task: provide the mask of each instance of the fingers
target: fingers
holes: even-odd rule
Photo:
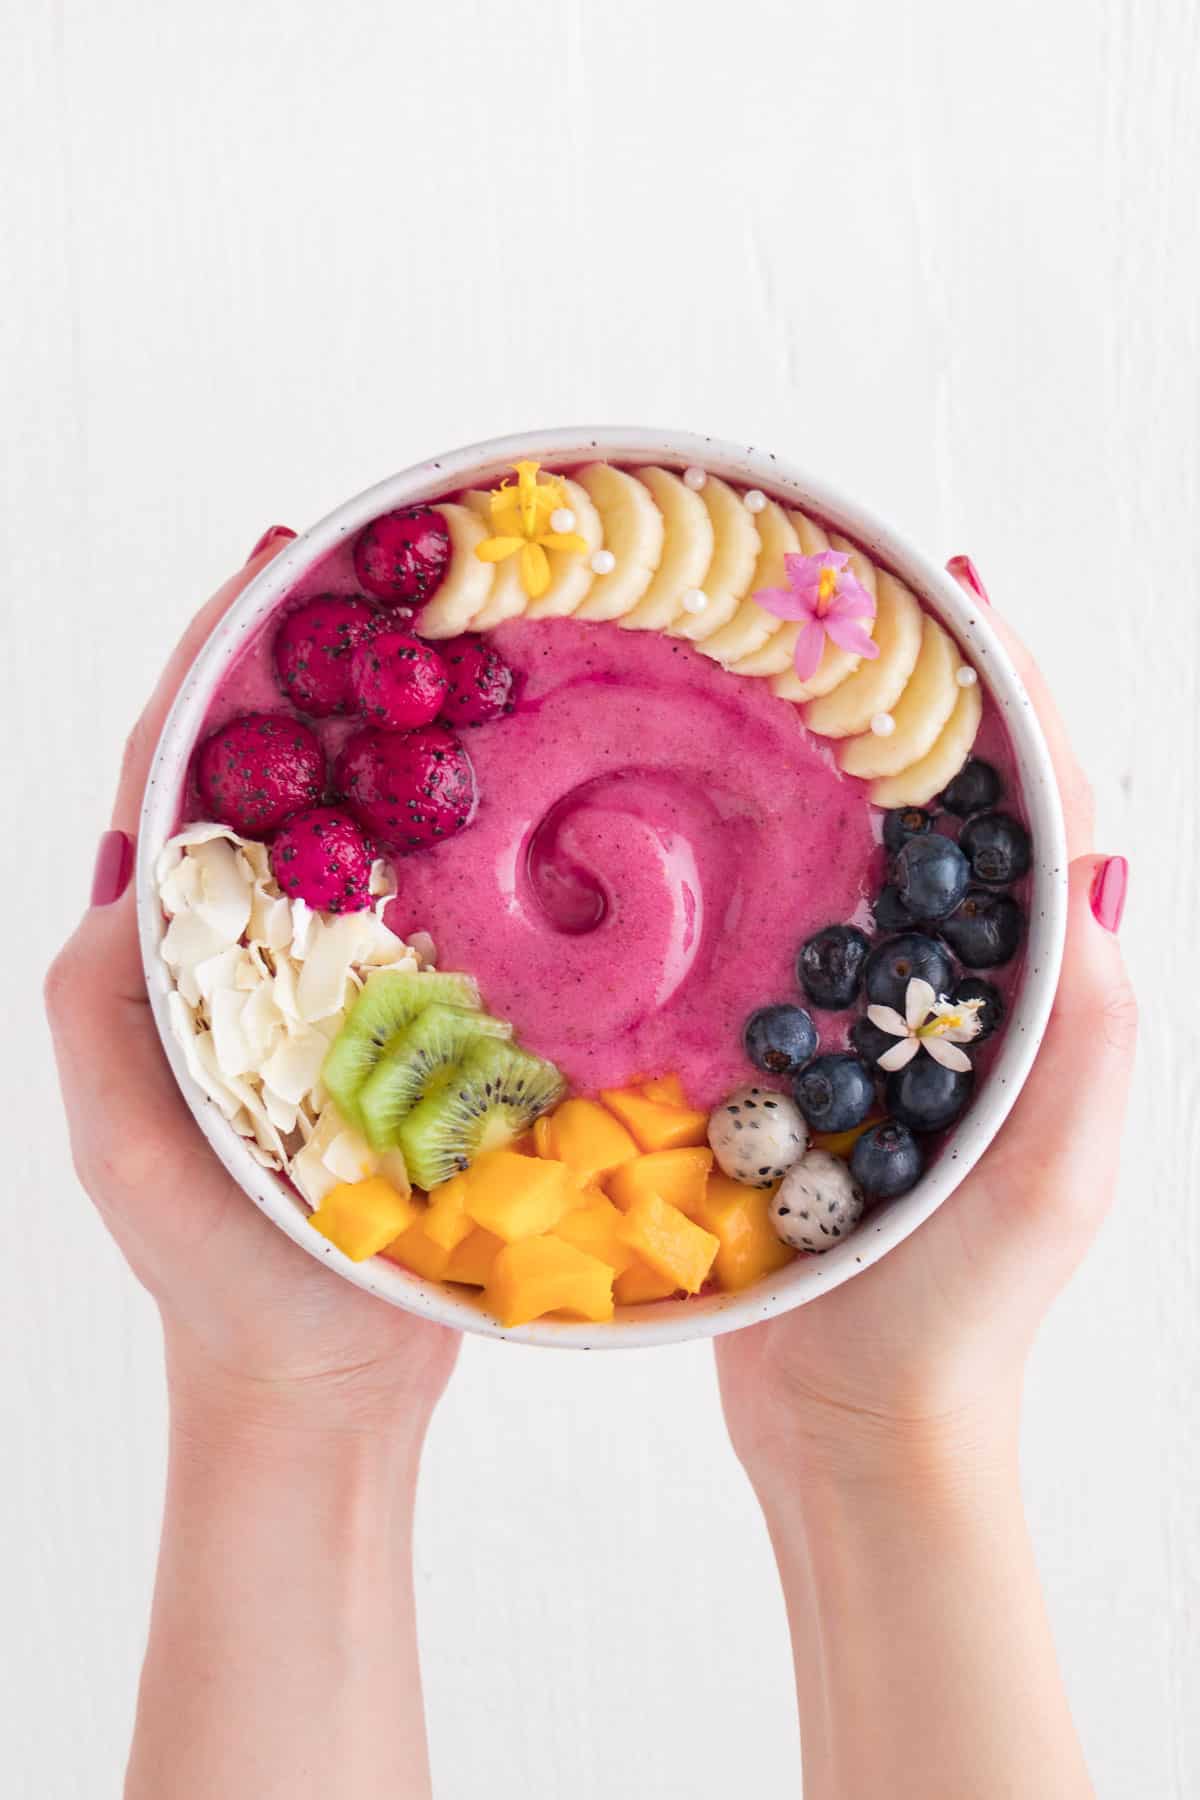
[[[188,671],[213,629],[246,587],[296,534],[286,527],[275,527],[241,571],[229,579],[193,619],[171,656],[161,678],[127,740],[112,816],[113,826],[133,836],[136,832],[146,781],[156,745],[169,709]]]
[[[1072,864],[1065,958],[1052,1014],[1035,1066],[1004,1128],[978,1167],[994,1211],[994,1226],[1026,1254],[1018,1224],[1022,1220],[1040,1240],[1055,1233],[1068,1251],[1089,1235],[1108,1207],[1114,1187],[1137,1032],[1137,1008],[1113,927],[1119,923],[1119,907],[1113,900],[1114,885],[1123,888],[1124,866],[1120,859],[1087,856]]]
[[[1074,859],[1089,851],[1094,843],[1094,808],[1090,785],[1076,758],[1057,705],[1033,657],[1014,629],[989,604],[987,622],[994,628],[1029,695],[1049,750],[1063,805],[1068,857]],[[946,567],[971,596],[987,598],[972,569],[973,580],[965,573],[970,566],[966,559],[955,557]]]
[[[103,903],[92,905],[57,960],[47,984],[47,1002],[53,1031],[62,1009],[52,1004],[52,995],[71,994],[69,1031],[74,1049],[83,1045],[92,1056],[109,1056],[119,1016],[113,1009],[131,1001],[141,1005],[145,997],[132,888],[128,884],[131,859],[116,857],[112,833],[101,841],[101,861],[107,863],[108,887],[97,877],[95,893]],[[127,740],[112,817],[115,832],[134,839],[150,764],[166,715],[187,672],[210,632],[242,591],[295,534],[278,526],[244,568],[224,584],[193,620],[174,651],[155,690]],[[119,880],[114,882],[112,863],[120,861]]]

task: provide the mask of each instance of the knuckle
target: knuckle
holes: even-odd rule
[[[1126,978],[1105,993],[1102,1011],[1102,1027],[1106,1041],[1113,1049],[1123,1052],[1132,1051],[1137,1039],[1139,1024],[1139,1006],[1133,987]]]
[[[46,971],[43,982],[43,995],[46,1011],[52,1026],[63,1020],[71,1010],[71,994],[76,982],[76,970],[73,948],[69,943],[56,955]]]

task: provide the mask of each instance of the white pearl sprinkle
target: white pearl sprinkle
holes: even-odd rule
[[[694,588],[686,591],[682,597],[682,605],[684,610],[691,614],[701,614],[708,605],[708,597],[702,589]]]
[[[978,680],[977,672],[971,667],[964,665],[959,668],[956,675],[957,684],[964,689],[975,685]]]
[[[873,734],[880,737],[888,737],[895,731],[895,719],[890,713],[880,712],[873,716],[870,722],[870,729]]]
[[[746,492],[743,498],[743,503],[748,511],[755,514],[760,513],[767,507],[767,497],[761,490],[751,489]]]
[[[607,549],[597,549],[590,558],[590,566],[593,572],[600,575],[611,573],[616,565],[615,555]]]
[[[553,531],[557,533],[569,533],[575,531],[576,521],[574,513],[570,508],[557,508],[551,515],[550,524]]]
[[[683,476],[684,483],[691,489],[698,492],[705,486],[707,479],[707,473],[702,469],[694,465],[685,469]]]

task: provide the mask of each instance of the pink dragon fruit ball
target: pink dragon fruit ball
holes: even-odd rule
[[[478,798],[474,769],[465,748],[447,727],[435,725],[403,734],[368,729],[358,732],[347,741],[335,765],[335,787],[366,832],[394,855],[416,851],[447,838],[469,825],[475,813]]]
[[[292,815],[279,829],[270,847],[270,866],[280,888],[287,897],[303,899],[312,909],[336,915],[361,910],[371,904],[370,881],[373,858],[371,845],[356,821],[336,807],[315,807]]]
[[[451,550],[448,530],[440,512],[421,504],[385,514],[366,527],[354,545],[354,565],[359,582],[368,593],[391,605],[405,604],[417,608],[430,599],[442,581],[449,564]]]
[[[200,744],[194,766],[200,794],[210,817],[251,838],[264,837],[279,827],[290,814],[320,802],[326,781],[325,755],[314,733],[299,720],[283,715],[252,712],[229,721]]]
[[[439,649],[449,680],[449,690],[442,711],[445,721],[453,727],[474,727],[511,713],[514,703],[514,673],[495,649],[479,636],[463,636],[444,642]]]
[[[366,600],[348,596],[322,595],[305,602],[286,616],[273,641],[273,659],[277,682],[284,696],[300,711],[317,718],[352,711],[354,701],[350,683],[350,663],[355,648],[372,630],[379,616]]]
[[[431,723],[442,710],[448,688],[447,672],[437,651],[418,638],[400,630],[380,629],[358,645],[350,660],[350,683],[360,715],[381,729],[407,730]]]

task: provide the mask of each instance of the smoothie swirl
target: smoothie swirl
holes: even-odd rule
[[[742,1022],[753,1008],[793,991],[795,949],[819,925],[863,912],[874,859],[872,829],[855,789],[791,709],[757,684],[739,681],[678,640],[567,621],[521,622],[494,631],[491,641],[523,679],[515,714],[468,736],[483,799],[471,830],[429,851],[397,861],[398,894],[387,916],[394,931],[432,930],[442,967],[471,969],[491,1009],[513,1020],[523,1043],[558,1065],[576,1092],[594,1093],[667,1068],[686,1071],[692,1102],[710,1106],[748,1073],[740,1042]]]

